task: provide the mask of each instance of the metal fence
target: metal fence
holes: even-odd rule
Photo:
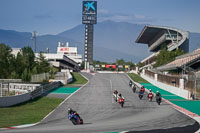
[[[187,79],[186,81],[185,79],[185,89],[190,90],[191,94],[194,94],[194,97],[198,99],[200,99],[200,73],[189,73]]]

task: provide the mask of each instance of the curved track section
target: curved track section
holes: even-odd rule
[[[87,74],[86,76],[90,79],[89,83],[68,99],[51,114],[39,124],[35,126],[27,128],[21,129],[6,130],[2,132],[23,133],[27,132],[32,133],[48,133],[79,132],[94,132],[133,131],[139,131],[143,132],[148,130],[158,132],[170,131],[180,132],[187,127],[187,131],[192,132],[197,129],[192,125],[196,125],[196,121],[172,108],[166,103],[162,103],[159,107],[155,101],[149,103],[145,96],[143,100],[139,100],[138,93],[133,93],[128,85],[129,79],[125,74],[97,74],[93,76]],[[68,107],[70,107],[77,111],[84,120],[84,125],[80,125],[74,126],[67,118],[67,111]],[[112,97],[112,93],[113,89],[117,89],[124,96],[126,101],[123,109],[119,104],[113,101]],[[198,123],[196,126],[199,127]]]

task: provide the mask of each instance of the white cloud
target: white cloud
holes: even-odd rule
[[[104,9],[100,9],[99,11],[98,9],[98,14],[108,14],[110,12],[108,10]]]
[[[138,14],[130,14],[114,13],[107,11],[109,10],[104,9],[100,9],[98,12],[98,20],[101,21],[110,20],[119,22],[123,22],[138,23],[150,23],[154,21],[155,21],[157,20],[150,17],[144,15]]]

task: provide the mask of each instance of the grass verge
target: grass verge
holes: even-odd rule
[[[133,73],[128,73],[129,77],[134,81],[140,83],[150,83],[138,75]]]
[[[37,98],[34,100],[21,104],[11,107],[4,108],[0,108],[0,128],[2,128],[14,126],[26,124],[29,124],[38,122],[43,119],[43,118],[60,104],[64,99],[55,98],[43,97],[39,97],[41,98]]]
[[[82,85],[88,82],[87,81],[81,74],[80,74],[76,72],[73,72],[71,73],[73,77],[73,81],[67,85]]]

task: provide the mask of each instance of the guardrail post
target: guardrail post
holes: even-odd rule
[[[145,69],[142,70],[143,74],[144,76],[145,74]]]
[[[1,98],[2,96],[2,83],[0,83],[1,91]]]
[[[158,74],[154,74],[154,78],[156,82],[158,79]]]

